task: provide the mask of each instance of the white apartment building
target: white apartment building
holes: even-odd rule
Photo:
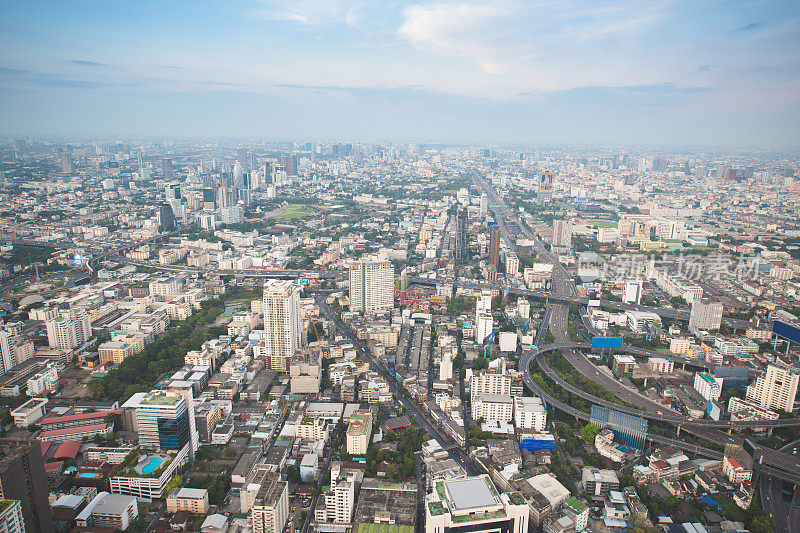
[[[487,421],[510,421],[514,419],[513,412],[513,400],[510,395],[496,394],[482,394],[475,399],[472,403],[472,418],[475,420],[483,419]]]
[[[349,454],[358,455],[366,455],[372,431],[372,417],[370,412],[358,412],[351,416],[346,435],[346,449]]]
[[[79,346],[86,342],[91,336],[91,326],[90,317],[86,310],[77,308],[70,310],[64,310],[60,311],[58,316],[46,322],[46,327],[49,346],[56,349],[70,350]]]
[[[702,397],[709,401],[714,401],[718,400],[721,394],[723,379],[717,378],[706,372],[696,372],[694,382],[694,387]]]
[[[793,411],[795,399],[800,379],[800,370],[781,363],[770,363],[765,373],[757,377],[755,381],[747,387],[746,398],[767,409],[783,410],[789,412]]]
[[[481,372],[472,376],[470,380],[470,391],[471,401],[473,401],[479,396],[485,394],[492,394],[511,395],[511,385],[512,381],[511,376],[505,374],[489,372]]]
[[[266,358],[281,357],[292,357],[301,344],[301,325],[300,288],[290,280],[270,279],[265,283],[263,297],[264,329],[264,354]]]
[[[689,330],[693,332],[700,331],[708,331],[719,330],[721,324],[723,309],[722,303],[718,302],[705,303],[699,300],[692,301],[689,324]]]
[[[394,308],[394,272],[389,260],[373,258],[362,258],[350,265],[349,275],[350,287],[350,310],[359,313],[373,313],[389,311]]]
[[[537,397],[532,397],[514,396],[514,416],[515,426],[519,429],[533,430],[537,432],[541,432],[545,430],[547,416],[546,409],[541,398]]]

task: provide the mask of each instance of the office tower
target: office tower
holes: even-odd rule
[[[394,308],[394,273],[392,265],[388,259],[362,258],[350,265],[349,273],[350,289],[350,311],[364,313],[373,313],[389,311]]]
[[[318,522],[323,522],[343,524],[349,524],[352,519],[358,489],[363,479],[363,472],[349,472],[345,474],[341,473],[342,464],[337,462],[331,465],[331,483],[328,491],[323,494],[315,511],[315,517]]]
[[[203,209],[208,210],[214,210],[216,206],[216,194],[213,188],[208,188],[202,188]]]
[[[765,373],[757,377],[755,381],[747,387],[746,398],[757,403],[764,408],[792,412],[800,378],[800,370],[779,362],[769,364]]]
[[[232,189],[226,185],[220,185],[217,190],[216,205],[220,209],[232,206],[235,203]]]
[[[0,501],[0,533],[25,533],[25,529],[24,518],[22,512],[21,502],[17,500],[4,499]]]
[[[241,165],[244,171],[250,171],[251,169],[250,159],[249,152],[246,148],[239,148],[237,151],[237,160]]]
[[[689,329],[693,332],[718,330],[721,324],[723,309],[722,303],[718,302],[702,302],[698,299],[692,301],[689,323]]]
[[[6,374],[14,365],[14,359],[11,348],[11,345],[9,341],[12,335],[5,331],[0,331],[0,375]]]
[[[73,160],[71,154],[67,152],[62,152],[60,155],[60,159],[61,173],[72,174],[74,170]]]
[[[171,159],[167,158],[162,158],[162,178],[165,180],[169,180],[173,178],[173,163]]]
[[[499,226],[495,224],[489,227],[489,266],[496,271],[499,269],[499,260],[500,230]]]
[[[175,230],[176,227],[175,216],[172,208],[167,202],[158,207],[156,214],[159,228],[159,231],[163,233],[167,233]]]
[[[483,218],[487,216],[488,212],[488,197],[486,193],[482,193],[480,200],[480,214],[481,218]]]
[[[199,447],[199,435],[196,427],[195,410],[194,387],[192,383],[187,381],[173,381],[166,390],[183,398],[185,402],[189,420],[189,441],[191,445],[189,449],[189,461],[194,461],[194,455]]]
[[[442,381],[447,381],[453,378],[453,364],[451,354],[446,351],[442,355],[441,360],[439,366],[439,379]]]
[[[631,280],[626,282],[623,294],[622,301],[625,303],[639,305],[641,301],[643,286],[643,282],[640,278],[636,280]]]
[[[165,197],[167,201],[174,200],[179,200],[182,198],[181,191],[181,184],[176,182],[172,182],[165,184]]]
[[[491,315],[478,315],[476,318],[476,336],[475,340],[480,344],[486,342],[488,337],[493,333],[493,319]]]
[[[49,346],[53,348],[65,350],[70,350],[84,344],[91,336],[91,327],[90,318],[86,310],[82,309],[61,310],[58,316],[50,320],[46,321],[46,328]]]
[[[456,264],[462,264],[470,260],[468,233],[467,235],[467,211],[463,208],[459,208],[456,217],[456,236],[454,258]]]
[[[457,201],[460,205],[465,207],[469,205],[470,201],[470,196],[468,188],[462,188],[457,191],[456,196]]]
[[[289,155],[283,157],[283,165],[287,176],[297,176],[298,170],[298,160],[296,155]]]
[[[292,357],[301,344],[300,288],[289,280],[270,279],[264,284],[263,302],[265,354],[266,358],[279,357]]]
[[[551,172],[545,172],[540,175],[538,181],[537,200],[540,205],[552,201],[554,176]]]
[[[150,446],[162,450],[182,450],[192,439],[187,403],[181,394],[159,390],[154,390],[141,397],[132,407],[135,411],[138,430],[139,445],[144,446]]]
[[[49,492],[47,476],[44,469],[40,441],[31,439],[18,439],[2,438],[0,442],[0,498],[19,501],[21,505],[23,518],[25,525],[24,531],[31,533],[50,533],[56,530],[48,497]]]
[[[251,512],[250,520],[253,533],[281,533],[289,517],[288,483],[280,480],[280,474],[276,472],[271,472],[265,475],[255,496]]]
[[[572,241],[572,222],[569,218],[564,220],[556,219],[553,222],[553,234],[551,242],[553,247],[564,248],[571,249]]]

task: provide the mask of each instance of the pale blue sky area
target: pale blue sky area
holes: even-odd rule
[[[0,2],[0,135],[129,135],[134,134],[252,136],[272,138],[361,139],[473,142],[618,143],[720,146],[800,147],[800,1],[518,1],[270,0],[97,2],[97,0]]]

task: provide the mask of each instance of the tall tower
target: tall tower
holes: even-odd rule
[[[389,260],[362,258],[350,266],[349,276],[350,284],[350,310],[354,312],[373,313],[392,310],[394,306],[394,272]]]
[[[301,322],[300,299],[300,288],[290,280],[269,279],[264,286],[263,305],[265,340],[265,356],[269,358],[276,357],[292,357],[297,349],[301,346]]]
[[[460,264],[469,260],[469,244],[467,230],[467,211],[463,208],[459,208],[456,217],[456,238],[454,256],[455,263]]]
[[[23,519],[25,524],[25,531],[32,533],[49,533],[56,530],[48,498],[48,482],[43,463],[40,444],[38,440],[20,439],[5,439],[0,439],[0,498],[21,501]]]
[[[494,225],[490,227],[489,257],[490,266],[492,267],[497,271],[499,268],[499,256],[500,230],[498,225]]]

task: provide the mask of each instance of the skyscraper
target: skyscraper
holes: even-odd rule
[[[245,148],[239,148],[237,151],[237,159],[244,171],[250,171],[251,167],[249,151]]]
[[[175,216],[172,208],[167,202],[158,207],[157,213],[157,221],[159,226],[159,230],[163,233],[174,231],[176,226],[175,221]]]
[[[793,411],[795,399],[800,379],[800,370],[781,363],[770,363],[765,373],[757,377],[755,381],[747,387],[746,398],[757,403],[762,407],[769,409],[782,410],[789,412]]]
[[[264,354],[267,358],[278,357],[292,357],[301,344],[300,288],[290,280],[269,279],[264,285],[263,302],[264,327],[265,335],[265,347]]]
[[[74,170],[73,160],[71,154],[68,152],[61,152],[60,157],[61,173],[72,174]]]
[[[15,439],[5,438],[0,440],[0,497],[5,499],[18,500],[21,504],[23,517],[25,525],[25,531],[29,533],[49,533],[55,531],[55,527],[48,497],[48,482],[43,463],[40,441],[31,439]]]
[[[456,237],[454,255],[455,264],[461,264],[466,262],[470,259],[469,247],[469,243],[467,231],[467,211],[463,208],[459,208],[456,217]]]
[[[154,390],[141,397],[135,407],[136,419],[138,427],[139,445],[148,446],[163,450],[182,450],[192,439],[189,418],[189,413],[185,399],[181,394],[159,390]]]
[[[388,259],[362,258],[350,266],[349,274],[350,288],[350,310],[354,312],[371,313],[390,311],[394,306],[394,271]]]
[[[499,259],[500,229],[497,224],[490,226],[489,231],[490,242],[489,243],[489,266],[494,268],[497,271],[499,267]]]
[[[703,302],[698,299],[692,301],[689,323],[689,330],[693,332],[718,330],[721,325],[723,310],[723,304],[719,302]]]
[[[540,205],[548,202],[552,200],[554,175],[549,172],[544,172],[539,176],[538,183],[537,200]]]
[[[60,311],[58,316],[50,320],[46,321],[46,330],[50,347],[65,350],[70,350],[79,346],[86,342],[91,336],[91,328],[90,317],[85,309],[64,310]]]
[[[283,157],[283,164],[287,176],[297,176],[298,170],[298,160],[296,155],[289,155]]]

